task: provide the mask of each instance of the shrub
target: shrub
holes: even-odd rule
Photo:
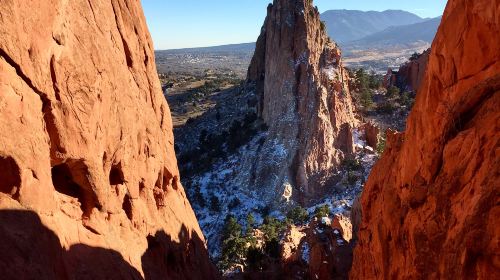
[[[348,174],[347,180],[350,185],[355,185],[359,178],[354,172],[349,171]]]
[[[396,106],[392,103],[388,101],[382,103],[377,106],[377,112],[381,114],[391,114],[396,110]]]
[[[386,95],[391,98],[394,97],[398,96],[400,92],[400,89],[399,88],[395,86],[392,86],[388,88],[387,93]]]
[[[285,228],[285,223],[284,223],[273,217],[268,216],[264,219],[264,223],[262,224],[260,229],[263,231],[265,240],[270,241],[274,239],[278,241],[279,237],[284,230]]]
[[[298,225],[299,224],[303,224],[307,222],[309,217],[309,216],[306,210],[300,206],[298,206],[294,208],[287,213],[287,218],[291,220],[294,224]]]
[[[399,103],[402,105],[406,106],[410,109],[413,105],[414,101],[414,97],[413,99],[411,93],[406,91],[402,93],[399,99]]]
[[[197,185],[195,185],[194,188],[193,196],[193,200],[201,207],[203,208],[206,206],[205,199],[203,196],[203,195],[200,190],[200,187]]]
[[[326,204],[316,207],[316,208],[314,212],[316,218],[320,219],[324,217],[329,217],[330,215],[330,206]]]
[[[265,217],[269,215],[271,210],[269,206],[268,207],[267,205],[259,209],[259,213],[263,216]]]
[[[382,79],[380,75],[378,75],[373,71],[371,71],[369,76],[368,77],[368,87],[371,89],[377,89],[381,87],[382,83]]]
[[[368,76],[366,72],[362,67],[355,72],[355,76],[356,86],[361,92],[361,90],[369,88],[369,81]]]
[[[273,239],[265,242],[264,247],[264,251],[269,257],[277,259],[280,258],[280,245],[278,240],[277,239]]]
[[[265,256],[262,250],[258,248],[254,247],[250,247],[247,252],[246,255],[246,266],[247,270],[254,271],[262,271],[263,269],[263,263]]]
[[[210,198],[210,210],[213,212],[220,212],[221,209],[220,204],[218,197],[212,194]]]
[[[377,151],[380,156],[384,151],[386,146],[386,139],[385,137],[381,137],[379,142],[377,146]]]
[[[362,106],[368,109],[373,105],[373,98],[371,93],[367,88],[363,88],[360,93],[361,102]]]
[[[362,165],[359,159],[347,158],[342,162],[342,164],[347,170],[352,171],[362,170]]]
[[[410,58],[409,60],[412,61],[416,60],[421,56],[416,52],[414,52]]]
[[[223,269],[228,269],[237,264],[243,264],[243,258],[246,254],[246,241],[241,235],[241,226],[233,216],[228,216],[226,219],[223,232],[223,241],[221,251],[221,259],[218,265]]]

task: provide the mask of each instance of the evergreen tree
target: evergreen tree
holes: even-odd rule
[[[400,92],[399,88],[395,86],[392,86],[388,88],[387,92],[387,96],[391,98],[398,96]]]
[[[373,103],[373,97],[371,93],[367,88],[363,88],[360,93],[361,103],[365,109],[369,109],[372,107]]]
[[[229,215],[226,219],[223,232],[223,238],[221,254],[221,259],[218,265],[224,270],[228,269],[237,264],[243,264],[243,258],[247,255],[246,248],[246,240],[242,236],[242,228],[235,217]]]
[[[315,210],[315,217],[319,218],[320,219],[324,217],[329,217],[330,215],[330,206],[327,204],[323,204],[325,205],[318,206]]]
[[[252,213],[249,213],[246,218],[246,234],[247,236],[251,235],[254,228],[256,222],[254,216],[253,217]]]
[[[298,206],[294,208],[287,213],[287,218],[297,225],[306,223],[309,217],[307,211],[303,208],[300,206]]]
[[[361,68],[357,70],[355,74],[356,80],[356,85],[359,90],[366,89],[369,87],[368,76],[366,72],[363,68]]]

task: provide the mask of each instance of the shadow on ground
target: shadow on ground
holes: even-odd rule
[[[60,240],[55,233],[43,225],[38,215],[30,211],[8,210],[0,210],[0,278],[5,280],[16,279],[112,279],[143,279],[141,273],[127,262],[119,252],[113,250],[78,244],[72,246],[67,250],[61,246]],[[183,226],[179,236],[180,243],[174,241],[164,232],[157,232],[155,236],[148,236],[148,248],[142,257],[142,267],[146,279],[213,279],[217,277],[213,265],[208,261],[208,255],[199,236],[193,234],[190,240],[187,228]]]

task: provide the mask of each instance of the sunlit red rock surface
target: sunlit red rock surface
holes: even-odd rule
[[[499,180],[500,154],[499,141],[500,89],[500,0],[450,0],[437,35],[433,43],[427,71],[408,122],[406,133],[389,133],[386,151],[372,171],[362,196],[362,217],[350,279],[500,279],[500,233]]]
[[[173,146],[173,135],[169,108],[164,99],[156,72],[153,47],[139,1],[112,0],[66,1],[57,0],[33,1],[3,0],[0,6],[0,237],[0,271],[2,279],[63,279],[67,278],[90,279],[132,279],[144,277],[154,279],[207,279],[215,276],[206,251],[203,236],[180,182]]]
[[[257,161],[255,181],[258,185],[262,185],[280,195],[287,186],[294,186],[293,198],[297,201],[307,202],[309,198],[316,198],[325,192],[324,188],[332,179],[335,168],[353,149],[353,141],[350,129],[357,124],[353,111],[353,107],[349,89],[347,72],[343,67],[340,48],[327,37],[325,26],[321,23],[318,11],[309,0],[276,0],[268,8],[268,14],[257,42],[255,54],[248,72],[248,83],[253,84],[260,99],[259,106],[259,114],[269,127],[269,136],[263,146],[264,151],[269,147],[278,152],[278,157],[264,152]]]

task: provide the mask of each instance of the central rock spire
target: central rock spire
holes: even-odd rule
[[[256,92],[259,99],[258,113],[269,128],[269,134],[256,163],[254,184],[264,186],[287,198],[291,197],[303,203],[322,194],[335,183],[335,169],[339,164],[353,149],[351,129],[357,122],[355,118],[348,83],[348,72],[343,68],[340,49],[327,35],[325,26],[320,20],[319,12],[310,0],[275,0],[268,8],[268,14],[257,42],[255,53],[249,68],[247,82]]]

